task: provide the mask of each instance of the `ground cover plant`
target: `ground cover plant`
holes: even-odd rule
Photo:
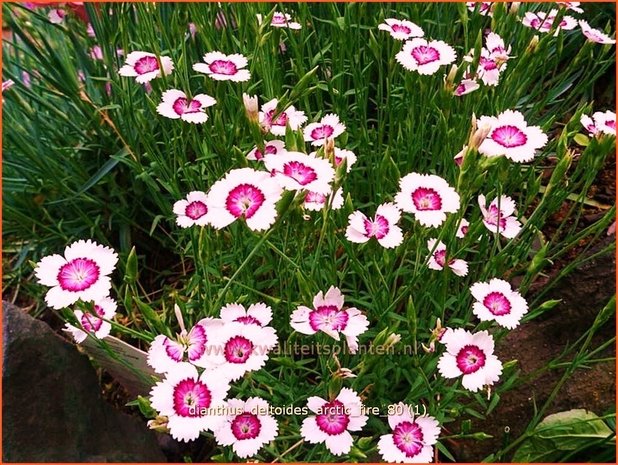
[[[544,299],[545,292],[581,262],[615,222],[615,204],[602,204],[590,197],[595,181],[615,152],[614,107],[594,100],[596,86],[615,68],[614,14],[606,7],[567,2],[513,3],[316,4],[116,3],[105,4],[3,5],[5,27],[11,31],[3,46],[3,187],[4,291],[33,304],[35,315],[52,310],[66,322],[65,331],[79,343],[89,337],[111,352],[105,338],[112,334],[148,352],[152,390],[133,402],[152,428],[189,442],[205,434],[216,443],[209,460],[411,462],[454,460],[448,440],[484,438],[493,432],[474,431],[468,420],[489,415],[513,387],[522,383],[517,360],[499,360],[494,349],[510,331],[548,312],[560,312],[560,301]],[[525,434],[486,458],[491,461],[543,459],[538,434],[554,427],[594,428],[598,451],[613,444],[613,414],[544,419],[551,402],[539,406]],[[614,315],[613,299],[599,310],[593,325],[556,360],[567,380],[614,343],[612,339],[595,348],[591,338]],[[528,292],[556,264],[562,264],[538,293]],[[557,460],[580,453],[586,443],[574,441]],[[604,84],[614,102],[615,83]],[[596,220],[584,221],[592,209]]]

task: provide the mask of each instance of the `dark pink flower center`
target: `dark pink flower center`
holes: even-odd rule
[[[434,258],[437,263],[442,267],[444,267],[446,260],[445,261],[446,253],[446,249],[441,249],[443,250],[439,250],[434,253]]]
[[[261,423],[256,414],[245,412],[235,417],[231,425],[231,429],[234,436],[237,440],[241,440],[254,439],[259,436],[261,429]]]
[[[251,324],[255,324],[261,326],[262,326],[261,322],[254,317],[249,315],[244,315],[246,316],[241,316],[235,319],[234,321],[249,325]]]
[[[287,17],[283,14],[274,14],[272,18],[271,23],[273,25],[285,25],[289,22],[288,21]]]
[[[254,349],[253,343],[248,339],[242,336],[235,336],[228,340],[225,345],[224,351],[225,357],[228,363],[241,364],[246,362],[251,355]]]
[[[323,205],[326,201],[326,196],[320,193],[312,192],[308,192],[305,197],[305,202],[308,203],[315,203],[321,205]]]
[[[178,115],[182,115],[186,113],[195,113],[201,111],[202,105],[199,101],[195,100],[188,101],[186,98],[179,97],[172,105],[173,109]]]
[[[403,421],[397,425],[393,431],[393,441],[397,448],[410,458],[414,457],[420,453],[424,445],[422,440],[424,439],[422,430],[416,422]]]
[[[365,232],[367,237],[374,237],[377,239],[381,239],[385,237],[388,233],[390,229],[388,220],[381,215],[376,215],[374,220],[365,219],[364,222]]]
[[[205,215],[208,211],[207,205],[201,201],[194,201],[190,203],[185,207],[185,215],[193,220],[196,220],[200,218]]]
[[[433,48],[433,47],[421,45],[414,48],[411,52],[412,57],[414,58],[418,65],[424,65],[436,61],[440,59],[440,55],[437,49]]]
[[[271,110],[266,113],[266,119],[269,121],[271,125],[280,126],[284,126],[284,128],[287,124],[288,118],[286,112],[282,112],[277,116],[276,120],[272,120],[275,113],[275,110]]]
[[[57,279],[61,288],[66,291],[77,292],[87,289],[99,280],[100,270],[98,265],[94,260],[86,258],[77,258],[70,261],[61,267],[57,276]]]
[[[238,218],[244,215],[245,218],[251,218],[262,205],[265,201],[265,197],[261,190],[250,184],[240,184],[230,191],[226,200],[226,208],[232,215]]]
[[[468,233],[469,227],[467,226],[462,226],[461,228],[461,232],[464,236]]]
[[[324,329],[336,331],[342,331],[347,327],[349,316],[347,312],[339,309],[333,305],[327,305],[325,306],[320,306],[309,314],[309,321],[310,325],[314,331],[319,331]]]
[[[102,325],[103,321],[102,319],[98,318],[91,314],[84,313],[80,320],[82,326],[85,331],[90,332],[95,332],[99,330]],[[94,312],[101,317],[105,316],[104,315],[104,310],[99,305],[95,305]]]
[[[442,200],[440,196],[436,190],[429,188],[420,187],[415,190],[412,194],[412,200],[415,206],[418,211],[439,210],[442,208]]]
[[[491,204],[488,209],[486,214],[484,218],[485,222],[491,225],[498,226],[499,230],[504,230],[506,227],[506,219],[502,213],[495,204]]]
[[[149,56],[145,56],[137,60],[134,66],[135,72],[140,75],[155,71],[159,69],[159,65],[158,61],[156,57]]]
[[[404,25],[400,24],[392,24],[391,27],[392,31],[396,33],[400,32],[405,34],[407,35],[411,33],[412,32],[410,28]]]
[[[350,420],[345,407],[344,404],[337,400],[334,400],[323,405],[320,409],[320,414],[316,416],[316,423],[321,430],[329,435],[338,435],[342,433],[346,430]]]
[[[497,65],[495,61],[482,57],[481,57],[479,62],[482,67],[485,71],[488,71],[497,69]]]
[[[616,130],[616,122],[613,120],[609,120],[605,122],[605,125],[610,128],[614,130]]]
[[[237,67],[233,61],[227,60],[215,60],[209,64],[209,68],[213,74],[229,75],[235,75],[238,71]]]
[[[486,357],[485,353],[477,346],[473,345],[465,345],[456,356],[456,363],[461,372],[465,375],[473,373],[479,370],[485,365]]]
[[[283,174],[293,179],[302,186],[304,186],[316,180],[318,176],[314,169],[300,162],[296,161],[291,161],[286,163],[283,168]]]
[[[330,137],[334,132],[334,128],[331,126],[326,124],[321,126],[317,127],[311,131],[311,137],[313,140],[317,140],[324,139]]]
[[[202,416],[201,409],[205,409],[209,408],[212,400],[212,394],[206,385],[199,381],[189,378],[179,382],[174,388],[173,395],[174,410],[177,415],[184,417],[198,417]]]
[[[507,297],[503,293],[494,291],[488,294],[483,300],[483,304],[493,315],[500,316],[508,314],[511,312],[511,304]]]
[[[519,147],[525,145],[527,141],[527,137],[525,133],[518,128],[514,126],[510,125],[505,125],[497,128],[492,132],[491,137],[493,140],[504,147],[508,148]]]

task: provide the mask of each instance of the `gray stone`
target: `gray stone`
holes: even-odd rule
[[[142,419],[117,411],[102,398],[96,374],[88,358],[78,352],[76,348],[56,334],[44,323],[31,317],[17,307],[3,302],[3,423],[2,428],[3,462],[166,462],[165,457],[158,446],[155,433],[149,430]]]

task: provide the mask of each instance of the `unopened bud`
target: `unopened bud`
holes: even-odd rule
[[[537,35],[535,35],[531,40],[526,49],[526,53],[533,53],[536,51],[539,41],[539,36]]]
[[[463,163],[464,156],[468,149],[468,145],[464,145],[464,146],[461,151],[456,154],[453,159],[456,165],[460,167]]]
[[[455,87],[454,82],[455,82],[455,78],[458,70],[458,66],[454,64],[451,67],[449,72],[445,80],[445,87],[447,91],[452,92]]]
[[[324,153],[326,158],[334,161],[335,157],[335,144],[334,139],[330,138],[327,138],[324,144]]]
[[[257,96],[251,96],[243,92],[243,101],[247,117],[251,122],[255,123],[259,123],[258,108],[258,100]]]
[[[468,144],[469,148],[476,150],[488,136],[492,129],[491,125],[485,124],[476,129],[470,138]]]
[[[343,379],[350,378],[354,378],[358,376],[349,369],[347,368],[341,368],[335,372],[333,376],[338,377]]]
[[[169,433],[168,420],[168,416],[157,416],[156,418],[147,422],[147,426],[151,429],[158,432],[163,433]]]
[[[383,347],[385,351],[387,351],[401,341],[401,335],[400,335],[396,333],[391,333],[388,337],[385,342],[382,346]]]
[[[426,353],[434,353],[435,351],[435,341],[431,341],[429,344],[429,347],[425,346],[425,344],[421,343],[421,345],[423,349]]]
[[[521,2],[512,2],[509,11],[509,13],[514,15],[518,12]]]

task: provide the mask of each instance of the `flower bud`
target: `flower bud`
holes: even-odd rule
[[[257,96],[251,96],[243,92],[243,101],[247,117],[250,121],[257,124],[259,122],[258,109],[258,100]]]
[[[157,432],[164,433],[169,433],[168,422],[168,416],[157,416],[156,418],[147,422],[147,426],[151,429]]]
[[[471,136],[468,143],[469,148],[477,150],[482,143],[487,137],[491,131],[492,128],[491,125],[485,124],[482,126],[477,128]]]
[[[535,35],[531,40],[526,49],[526,53],[533,53],[536,51],[539,41],[539,36],[537,35]]]

